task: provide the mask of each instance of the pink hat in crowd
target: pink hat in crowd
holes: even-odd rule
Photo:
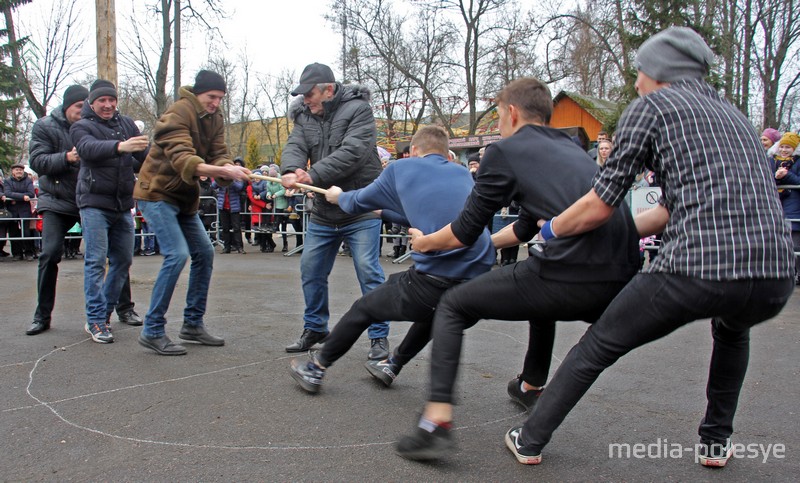
[[[762,133],[761,137],[766,137],[772,141],[773,143],[777,143],[781,138],[781,133],[777,130],[773,128],[766,128]]]

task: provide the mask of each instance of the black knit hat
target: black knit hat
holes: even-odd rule
[[[97,79],[91,86],[88,96],[89,104],[94,103],[99,97],[106,96],[110,96],[116,99],[118,98],[116,89],[113,83],[107,80]]]
[[[192,92],[197,95],[213,90],[218,90],[223,92],[227,91],[225,82],[222,76],[215,72],[207,70],[201,70],[196,74],[195,83],[193,87]]]
[[[65,91],[63,97],[63,109],[65,110],[69,107],[78,102],[85,101],[89,95],[89,91],[84,87],[80,85],[70,85]]]

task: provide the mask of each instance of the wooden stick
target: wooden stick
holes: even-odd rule
[[[299,188],[304,189],[325,195],[328,191],[325,189],[301,183],[294,183]],[[261,175],[251,174],[248,176],[251,178],[281,183],[281,179],[276,177],[265,176]]]

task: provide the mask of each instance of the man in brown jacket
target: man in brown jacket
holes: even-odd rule
[[[139,343],[161,355],[186,355],[185,347],[173,343],[165,334],[165,317],[175,286],[187,259],[191,257],[190,276],[183,324],[179,338],[206,345],[219,346],[224,345],[224,339],[210,335],[204,328],[204,317],[214,257],[214,249],[197,213],[199,202],[199,176],[215,177],[218,184],[227,184],[234,180],[248,180],[249,170],[233,164],[225,143],[223,117],[219,108],[226,91],[224,79],[214,71],[201,70],[196,77],[194,86],[180,88],[180,98],[156,122],[152,148],[141,170],[134,192],[134,196],[143,215],[155,232],[164,260],[152,291],[150,307],[146,315]]]

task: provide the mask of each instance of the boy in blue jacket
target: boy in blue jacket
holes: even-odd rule
[[[413,253],[414,265],[406,271],[392,275],[385,282],[356,301],[330,333],[321,349],[306,359],[293,359],[289,371],[306,392],[319,392],[326,369],[346,353],[371,323],[386,320],[406,320],[414,323],[402,342],[386,360],[367,361],[366,369],[388,387],[404,365],[423,349],[430,339],[433,316],[439,300],[446,290],[489,270],[494,263],[495,253],[488,230],[484,229],[474,244],[462,248],[432,253]],[[361,189],[345,192],[335,185],[328,189],[327,201],[339,205],[343,211],[352,214],[382,210],[382,218],[407,226],[424,227],[433,232],[451,222],[459,213],[474,184],[469,172],[461,166],[447,161],[448,135],[441,127],[428,126],[420,129],[412,139],[411,157],[389,165],[373,183]]]

